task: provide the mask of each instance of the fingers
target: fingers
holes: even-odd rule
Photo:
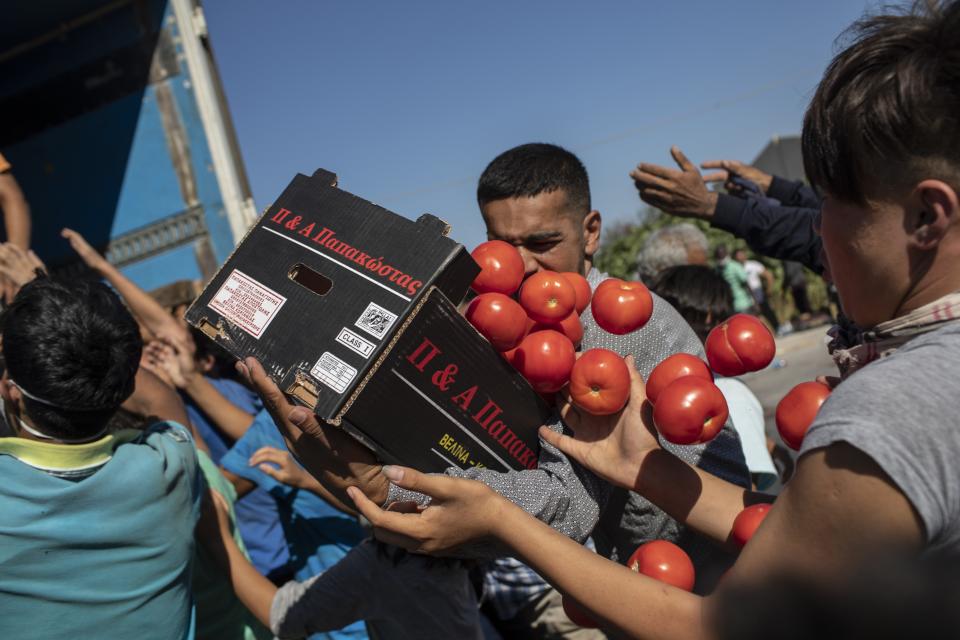
[[[671,148],[671,155],[680,168],[685,172],[690,173],[690,172],[699,174],[699,170],[697,168],[676,145]]]
[[[639,174],[645,174],[664,179],[674,179],[680,172],[669,168],[654,164],[646,163],[639,163],[630,175]]]
[[[646,400],[645,383],[636,368],[633,354],[626,356],[625,360],[630,378],[631,387],[629,404],[635,406],[641,406]]]
[[[653,173],[638,168],[629,174],[634,180],[638,189],[642,189],[646,188],[655,187],[660,189],[669,190],[672,185],[668,180],[664,179]]]
[[[255,452],[250,458],[248,462],[252,466],[267,462],[271,462],[282,466],[289,462],[290,456],[288,452],[271,447],[262,447]]]
[[[420,515],[385,511],[375,504],[357,487],[352,486],[347,488],[347,493],[360,513],[375,527],[375,536],[378,540],[404,548],[410,551],[414,551],[420,546],[413,538]]]
[[[40,269],[46,271],[45,265],[39,258],[32,249],[27,252],[28,259],[31,265],[35,269]]]
[[[399,487],[419,492],[440,500],[454,499],[459,495],[456,489],[458,479],[442,475],[430,475],[424,474],[411,468],[391,465],[385,465],[381,471],[392,483]]]
[[[718,171],[705,174],[702,177],[703,181],[707,183],[713,183],[726,182],[728,179],[730,174],[725,171]]]

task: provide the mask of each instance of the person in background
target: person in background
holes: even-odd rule
[[[714,269],[701,265],[680,265],[663,270],[650,284],[650,288],[674,307],[696,332],[701,341],[705,341],[710,331],[732,314],[732,295],[728,284]],[[739,379],[718,376],[714,380],[726,399],[732,422],[740,437],[747,466],[751,474],[753,486],[759,490],[768,490],[780,478],[769,448],[762,405],[754,393]],[[780,457],[786,454],[786,450],[776,452]]]
[[[748,313],[752,311],[755,303],[749,288],[747,275],[742,263],[736,259],[730,258],[727,245],[718,245],[715,249],[714,257],[717,269],[730,288],[733,302],[733,309],[735,313]]]
[[[693,224],[682,223],[664,227],[653,232],[646,238],[642,247],[637,256],[637,276],[648,285],[663,269],[682,264],[706,264],[708,260],[709,245],[705,234]]]
[[[779,334],[790,332],[785,329],[781,332],[782,327],[776,314],[770,305],[768,292],[773,288],[773,275],[760,261],[748,259],[746,249],[740,249],[735,252],[734,258],[742,264],[747,276],[747,285],[755,303],[755,309],[767,322],[772,330]]]

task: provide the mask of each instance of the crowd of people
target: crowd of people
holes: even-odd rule
[[[0,159],[0,199],[9,240],[0,247],[0,280],[3,284],[0,473],[0,636],[7,638],[553,638],[952,637],[960,620],[955,562],[960,548],[960,486],[953,465],[960,452],[953,381],[960,358],[960,4],[952,0],[866,18],[850,30],[847,45],[830,63],[805,114],[802,141],[808,187],[730,160],[704,163],[705,175],[675,147],[676,169],[641,162],[631,174],[642,200],[673,215],[702,219],[742,240],[755,255],[798,265],[787,283],[802,314],[804,269],[835,284],[842,313],[829,346],[838,368],[833,391],[806,435],[796,463],[767,437],[760,402],[740,380],[719,378],[731,415],[715,439],[703,444],[676,445],[657,437],[642,383],[661,360],[678,352],[703,357],[707,332],[735,312],[757,313],[785,332],[766,295],[772,275],[738,246],[709,266],[709,247],[696,226],[681,224],[652,233],[638,258],[640,276],[653,291],[653,315],[643,327],[624,336],[607,333],[585,312],[582,349],[607,348],[625,356],[631,377],[630,400],[618,414],[597,417],[578,410],[565,390],[557,394],[555,418],[542,428],[538,467],[508,472],[454,467],[435,475],[379,462],[370,450],[286,397],[254,358],[236,362],[182,320],[189,296],[163,303],[141,290],[70,228],[61,233],[96,280],[56,280],[29,247],[30,213],[7,164]],[[581,273],[594,289],[609,276],[595,267],[603,220],[592,204],[587,171],[574,154],[554,144],[514,146],[491,161],[478,180],[477,202],[489,236],[517,246],[528,276],[542,270]],[[651,540],[671,540],[690,556],[697,578],[691,593],[665,584],[623,566],[636,547]],[[771,503],[767,518],[742,550],[731,539],[732,522],[745,506]],[[566,598],[597,621],[596,629],[579,626],[563,612]]]

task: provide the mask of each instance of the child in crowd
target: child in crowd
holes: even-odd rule
[[[125,301],[151,341],[146,350],[143,364],[159,377],[177,388],[184,399],[190,423],[199,435],[215,464],[220,464],[220,460],[236,439],[243,435],[259,408],[259,398],[235,380],[207,375],[218,369],[212,345],[204,338],[196,340],[182,319],[174,316],[106,260],[76,231],[65,229],[61,233],[84,263],[96,274],[108,282]],[[254,563],[258,569],[277,580],[283,580],[290,576],[288,565],[289,559],[275,500],[263,491],[255,490],[245,495],[236,505],[239,530]],[[175,354],[181,364],[178,374],[171,376],[170,368],[159,368],[155,354],[164,348]]]
[[[279,588],[259,574],[243,557],[229,533],[225,505],[217,501],[215,518],[206,513],[200,534],[208,547],[220,557],[233,582],[238,596],[256,617],[269,627],[278,638],[329,638],[363,637],[363,620],[372,638],[441,640],[448,638],[481,639],[478,604],[467,570],[460,561],[435,559],[407,553],[401,549],[366,539],[335,562],[325,566],[312,558],[298,575],[298,579]],[[309,495],[317,500],[334,498],[283,449],[265,445],[243,462],[254,471],[269,476],[285,493],[292,494],[298,502]],[[326,530],[328,535],[344,525],[331,524],[329,516],[313,523],[316,534]],[[265,412],[263,422],[276,435],[276,427]],[[300,529],[310,529],[309,522],[294,520]],[[273,438],[265,438],[250,447],[268,442],[277,444]],[[251,433],[262,420],[259,415]],[[329,549],[324,560],[331,561]],[[349,633],[356,627],[361,633]],[[326,633],[343,628],[339,633]],[[310,572],[319,565],[319,572]]]
[[[0,384],[4,417],[15,436],[0,439],[0,629],[2,638],[55,638],[142,637],[147,628],[151,637],[178,640],[194,637],[194,613],[191,600],[193,533],[202,492],[194,444],[187,429],[165,421],[142,431],[108,432],[108,422],[133,391],[142,345],[137,324],[114,293],[102,285],[72,281],[68,286],[41,276],[23,286],[3,315],[2,347],[5,369]]]

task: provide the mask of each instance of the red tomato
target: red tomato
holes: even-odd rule
[[[572,622],[580,627],[594,629],[599,628],[599,624],[575,601],[567,595],[562,595],[562,606],[565,613]]]
[[[618,335],[623,335],[636,330],[646,324],[652,314],[653,300],[649,290],[641,282],[629,282],[617,279],[609,279],[602,282],[593,293],[591,308],[594,318],[599,326],[606,331]]]
[[[520,291],[519,298],[520,303],[534,322],[546,323],[557,322],[574,312],[576,300],[576,292],[572,285],[562,276],[558,273],[550,271],[540,271],[530,276],[523,284]]]
[[[799,450],[805,435],[822,405],[832,391],[828,386],[815,381],[801,383],[792,388],[779,402],[776,409],[776,424],[781,437],[786,445],[795,450]]]
[[[513,360],[514,365],[536,391],[543,393],[552,393],[558,391],[568,380],[575,361],[575,352],[572,342],[565,336],[551,329],[532,333],[525,337],[517,348]]]
[[[686,376],[693,375],[710,382],[714,381],[713,376],[705,362],[693,355],[685,353],[676,353],[661,361],[652,371],[646,382],[646,396],[651,403],[655,403],[661,391],[676,379]]]
[[[739,546],[743,547],[752,537],[771,508],[771,504],[755,504],[744,509],[735,519],[731,534],[733,539]]]
[[[618,412],[625,406],[630,394],[630,375],[626,364],[620,355],[607,349],[589,349],[576,360],[570,375],[570,393],[574,403],[593,415],[608,415]]]
[[[737,376],[750,372],[760,370],[768,366],[775,356],[776,348],[773,336],[763,323],[756,318],[746,314],[736,314],[716,327],[709,333],[705,344],[708,362],[713,371],[724,376]]]
[[[522,307],[514,300],[508,296],[498,293],[486,293],[478,296],[471,301],[465,313],[466,319],[499,351],[507,351],[517,346],[523,338],[527,330],[527,317]]]
[[[692,591],[695,581],[695,570],[692,562],[688,555],[678,546],[666,540],[655,540],[639,546],[628,560],[627,567],[632,570],[686,591]]]
[[[568,337],[575,346],[579,345],[583,337],[583,328],[577,313],[573,312],[565,318],[558,322],[550,323],[538,323],[531,326],[528,333],[550,329],[561,333]]]
[[[472,283],[472,288],[479,293],[495,292],[510,295],[514,294],[520,286],[525,274],[525,269],[522,257],[517,249],[508,243],[498,240],[493,240],[478,245],[474,250],[471,255],[481,268],[481,271]]]
[[[659,432],[667,440],[676,444],[689,444],[707,441],[716,435],[728,418],[728,407],[723,395],[717,386],[711,382],[695,376],[685,376],[674,381],[660,392],[653,413],[654,421]]]
[[[589,305],[592,295],[591,287],[585,277],[578,273],[574,272],[562,272],[561,274],[575,288],[576,298],[575,308],[577,314],[581,314],[585,308]]]

